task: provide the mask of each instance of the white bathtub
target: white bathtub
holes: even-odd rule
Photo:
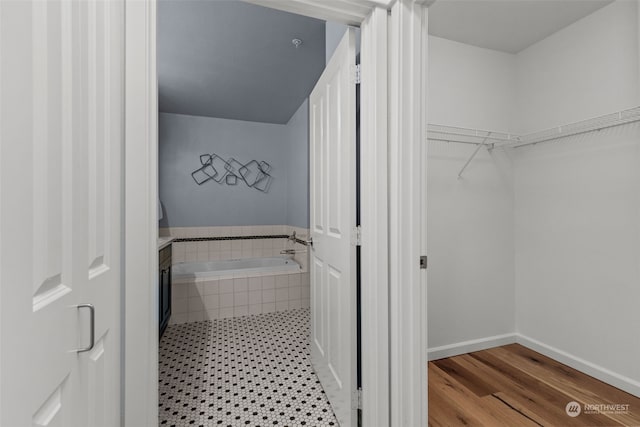
[[[205,279],[228,278],[243,276],[248,277],[256,275],[278,274],[299,273],[301,269],[300,265],[295,261],[291,255],[284,255],[274,257],[254,258],[200,262],[180,263],[172,265],[172,278],[176,283],[191,281],[197,281]]]

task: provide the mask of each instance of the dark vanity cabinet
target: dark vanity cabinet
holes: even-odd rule
[[[159,334],[161,338],[168,324],[171,314],[171,265],[172,261],[171,244],[170,244],[159,251]]]

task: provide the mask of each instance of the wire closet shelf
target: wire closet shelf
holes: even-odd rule
[[[515,148],[557,140],[570,136],[591,132],[626,124],[640,121],[640,106],[588,119],[523,135],[519,135],[501,132],[433,124],[428,124],[427,137],[429,141],[451,142],[485,146],[490,149],[496,147],[506,147]]]

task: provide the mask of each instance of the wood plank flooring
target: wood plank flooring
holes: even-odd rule
[[[429,425],[434,427],[475,426],[517,427],[522,426],[584,427],[625,426],[640,427],[640,399],[518,344],[504,346],[429,362]],[[568,416],[566,409],[568,402],[576,402],[580,404],[581,413],[575,417]],[[585,405],[629,405],[617,409],[602,407],[586,410]]]

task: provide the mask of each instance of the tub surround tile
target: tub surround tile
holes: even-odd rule
[[[275,302],[271,302],[267,303],[263,303],[262,306],[263,313],[271,313],[275,312],[276,309]]]
[[[248,292],[244,291],[245,292],[238,292],[234,293],[234,307],[243,306],[249,305],[248,304]]]
[[[234,307],[234,317],[237,317],[246,316],[249,314],[248,310],[248,306],[244,305],[246,306],[242,306]]]
[[[195,283],[191,283],[187,285],[188,293],[187,297],[199,297],[203,295],[203,283],[199,282]]]
[[[289,299],[289,289],[287,288],[278,288],[280,289],[276,289],[275,298],[276,298],[276,302],[288,301]]]
[[[276,301],[275,290],[276,289],[269,289],[267,290],[263,290],[262,293],[262,302],[265,303],[272,303]]]
[[[232,293],[226,293],[224,294],[220,294],[219,305],[221,309],[226,308],[233,308],[234,306],[234,294]]]
[[[221,308],[219,311],[219,318],[222,319],[230,318],[234,317],[234,310],[231,306],[231,308]]]
[[[204,306],[207,311],[210,310],[215,309],[215,310],[219,309],[220,305],[220,296],[216,294],[214,295],[206,295],[204,298]]]
[[[201,297],[189,297],[188,300],[188,308],[189,314],[193,313],[194,312],[200,312],[204,310],[204,305],[203,301]]]
[[[216,294],[216,295],[220,293],[220,281],[218,280],[213,280],[211,281],[207,281],[203,283],[203,293],[205,296],[210,295]]]
[[[189,290],[189,285],[181,285],[179,286],[173,286],[172,289],[172,298],[187,298],[189,295],[188,288]]]
[[[183,252],[181,253],[172,253],[172,261],[174,264],[177,263],[181,263],[186,261],[185,258],[185,253]]]
[[[287,275],[277,275],[275,279],[275,287],[276,289],[281,288],[287,288],[289,285],[289,280]]]
[[[262,302],[262,292],[264,291],[259,290],[257,291],[249,291],[248,294],[248,304],[250,305],[261,304]],[[251,314],[255,314],[257,313],[253,313]]]
[[[289,280],[289,287],[299,287],[301,284],[300,274],[292,274],[288,276]]]
[[[289,301],[278,301],[280,302],[276,302],[276,312],[278,312],[285,311],[289,309]]]
[[[205,320],[214,320],[220,318],[219,309],[207,309],[205,313]]]
[[[191,322],[198,322],[204,320],[204,315],[203,311],[199,311],[197,312],[190,312],[188,315],[188,321]]]
[[[290,301],[293,300],[297,300],[301,299],[301,287],[290,287],[288,291],[288,297]],[[297,307],[295,308],[299,308],[301,307]]]
[[[188,315],[185,313],[172,313],[172,315],[169,321],[169,325],[174,325],[186,323],[188,322]]]
[[[248,280],[245,276],[244,278],[234,278],[233,284],[234,288],[233,291],[236,292],[246,292],[248,289]]]
[[[265,290],[271,289],[275,289],[275,276],[271,275],[272,276],[266,276],[262,277],[262,289]]]
[[[262,304],[252,304],[254,305],[249,305],[249,315],[255,315],[263,313],[262,306]]]
[[[260,277],[252,277],[248,279],[248,290],[251,291],[261,291],[262,289],[262,278]]]
[[[174,315],[184,314],[188,313],[188,298],[177,298],[173,299],[172,297],[172,317],[173,319]]]
[[[310,288],[308,287],[301,287],[301,298],[304,299],[309,299],[310,297]]]
[[[234,293],[234,279],[224,279],[220,281],[220,294]]]
[[[310,296],[309,273],[293,273],[282,271],[267,275],[262,275],[254,277],[237,277],[231,276],[225,279],[201,280],[197,282],[174,281],[172,298],[173,310],[171,324],[199,321],[194,319],[204,319],[225,318],[303,308],[308,308]]]

